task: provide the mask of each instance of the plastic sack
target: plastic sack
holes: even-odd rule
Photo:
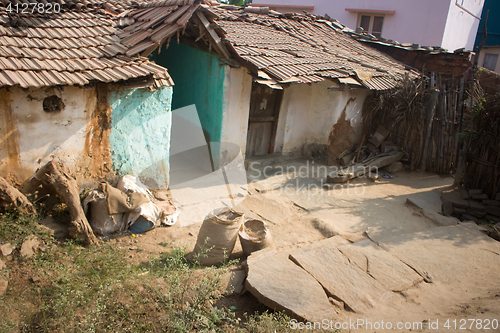
[[[125,175],[118,182],[117,188],[127,194],[134,193],[141,193],[147,196],[150,202],[142,204],[138,207],[125,215],[126,223],[131,226],[131,231],[136,230],[143,230],[143,232],[159,226],[163,224],[170,226],[176,223],[179,214],[176,208],[169,202],[158,201],[144,184],[142,184],[138,178],[130,175]],[[148,221],[149,229],[145,227],[143,221],[141,227],[132,228],[132,227],[138,220],[141,216]]]
[[[117,188],[125,193],[133,192],[136,193],[141,193],[146,195],[151,202],[153,202],[157,201],[157,200],[145,185],[141,183],[139,179],[133,176],[129,175],[124,175],[119,181],[117,185]]]

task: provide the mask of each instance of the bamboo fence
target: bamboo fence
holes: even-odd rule
[[[466,145],[466,162],[464,175],[462,179],[465,186],[472,189],[481,189],[492,198],[500,191],[500,93],[492,94],[485,94],[478,82],[475,80],[474,93],[474,102],[471,108],[469,125],[465,128],[462,138]]]
[[[416,81],[405,80],[399,89],[385,92],[366,100],[363,110],[363,122],[368,135],[372,134],[380,124],[390,131],[390,136],[385,140],[390,140],[408,153],[410,157],[410,170],[418,169],[443,174],[449,174],[454,168],[457,161],[458,137],[460,126],[464,93],[464,87],[460,78],[450,77],[443,79],[438,75],[433,75],[431,80],[422,78]],[[428,104],[434,89],[439,89],[435,107],[430,114]],[[426,129],[430,116],[430,134],[427,147],[425,143]]]

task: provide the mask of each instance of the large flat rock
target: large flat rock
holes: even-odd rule
[[[397,292],[405,290],[423,281],[423,278],[412,269],[386,250],[382,248],[370,240],[366,240],[352,244],[341,246],[337,248],[347,257],[365,272],[371,276],[383,285],[390,290]]]
[[[466,290],[468,285],[473,286],[483,283],[490,284],[492,276],[498,276],[500,272],[500,243],[467,224],[438,227],[415,233],[395,237],[391,239],[386,239],[384,243],[396,257],[410,265],[414,265],[419,267],[431,276],[433,281],[442,283],[459,288],[456,292],[462,289]]]
[[[286,254],[280,254],[273,251],[263,250],[255,253],[248,257],[248,273],[246,283],[246,288],[262,303],[272,309],[280,311],[283,310],[289,315],[298,319],[311,321],[335,318],[336,314],[333,307],[330,303],[327,295],[320,284],[309,274],[286,257]]]
[[[436,212],[440,212],[442,203],[440,195],[432,191],[417,193],[407,196],[407,200],[414,205],[422,209]]]
[[[392,292],[365,272],[345,256],[334,246],[323,245],[313,249],[303,250],[298,250],[291,254],[290,258],[314,277],[323,287],[329,294],[345,303],[346,306],[355,312],[363,312],[363,310],[374,307],[379,303],[386,302],[394,296]]]
[[[293,214],[291,208],[293,206],[292,202],[280,197],[271,197],[265,194],[257,194],[248,196],[238,205],[238,207],[242,206],[254,213],[260,217],[275,224],[279,224]]]
[[[440,196],[436,193],[432,191],[423,192],[410,195],[407,199],[407,203],[411,204],[421,209],[423,214],[437,224],[443,226],[455,225],[458,224],[459,220],[455,218],[442,215],[441,213],[442,207],[442,202]]]
[[[319,247],[325,246],[334,247],[338,247],[342,245],[347,245],[351,243],[343,237],[339,235],[337,235],[332,237],[313,242],[309,244],[303,245],[300,248],[301,251],[313,250]]]

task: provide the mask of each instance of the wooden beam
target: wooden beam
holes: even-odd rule
[[[146,57],[150,55],[157,47],[160,52],[161,46],[161,44],[155,44],[151,46],[144,51],[142,52],[141,56]]]
[[[230,59],[230,55],[229,53],[223,44],[222,41],[215,31],[211,26],[210,23],[206,17],[199,11],[196,12],[196,13],[201,22],[205,28],[209,33],[215,43],[216,47],[221,51],[223,55],[226,59]]]
[[[200,34],[195,40],[195,42],[197,42],[202,38],[204,37],[207,31],[205,30],[206,31],[202,31],[204,32]]]

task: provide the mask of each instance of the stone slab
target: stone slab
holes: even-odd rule
[[[483,210],[485,207],[481,202],[473,201],[474,200],[469,200],[469,202],[470,208],[478,210]]]
[[[474,195],[478,195],[483,193],[483,190],[481,189],[469,189],[468,192],[470,197]]]
[[[390,290],[397,292],[405,290],[410,288],[424,280],[422,277],[392,254],[370,240],[366,240],[357,243],[341,246],[338,249],[353,262],[364,271]]]
[[[427,191],[429,192],[425,192],[413,194],[407,198],[407,202],[416,206],[424,210],[429,210],[435,212],[441,212],[441,204],[442,204],[440,195],[431,191]]]
[[[450,284],[449,288],[456,288],[455,293],[461,292],[471,286],[485,283],[491,285],[491,277],[500,275],[500,243],[487,236],[472,224],[461,223],[460,225],[431,228],[420,232],[402,235],[384,241],[385,245],[401,260],[410,265],[416,265],[416,268],[429,275],[433,282],[438,282],[442,284]]]
[[[462,214],[461,218],[463,222],[464,221],[473,221],[477,223],[479,223],[479,218],[473,215],[467,214]]]
[[[500,201],[494,200],[483,200],[482,203],[483,205],[488,206],[500,206]]]
[[[430,226],[427,224],[418,225],[412,226],[412,230],[408,232],[408,228],[400,226],[371,226],[367,228],[365,233],[369,239],[376,243],[385,240],[386,238],[390,238],[410,232],[414,232],[427,229]],[[358,241],[365,240],[363,239],[352,242],[354,243]],[[433,227],[435,225],[430,225]]]
[[[415,206],[421,209],[423,214],[430,219],[439,225],[443,226],[452,225],[456,225],[459,221],[455,218],[451,217],[440,214],[442,210],[442,203],[441,198],[436,192],[429,191],[415,194],[407,198],[407,203]]]
[[[492,206],[484,208],[487,214],[495,216],[500,217],[500,207],[490,207]]]
[[[485,218],[487,221],[500,222],[500,217],[487,214],[485,217]]]
[[[487,232],[487,229],[479,225],[474,222],[460,222],[459,225],[463,227],[465,227],[474,231],[479,231],[484,233]]]
[[[338,247],[344,245],[350,244],[350,242],[343,237],[338,235],[332,237],[312,242],[314,243],[307,244],[300,247],[301,250],[312,250],[323,246]]]
[[[290,259],[299,265],[318,281],[329,294],[342,302],[354,312],[361,313],[365,310],[375,307],[378,303],[387,302],[395,295],[393,293],[354,264],[336,248],[332,246],[323,246],[312,250],[298,250],[290,254]]]
[[[466,209],[461,208],[457,207],[454,207],[454,214],[460,215],[465,214],[466,214],[467,210],[466,212]]]
[[[469,198],[468,192],[465,190],[460,190],[456,189],[454,190],[448,191],[444,191],[441,195],[441,199],[443,203],[446,202],[451,202],[454,207],[457,207],[466,209],[470,207],[468,200]]]
[[[471,196],[470,195],[471,199],[479,201],[486,200],[490,199],[489,198],[488,195],[483,193],[484,194],[476,194]]]
[[[478,210],[470,208],[466,210],[467,214],[472,215],[476,217],[481,218],[485,216],[486,214],[487,213],[483,210]]]
[[[69,236],[68,225],[66,224],[57,223],[51,216],[45,218],[40,221],[40,227],[41,227],[49,234],[54,236],[54,238],[59,239],[63,239],[68,237]]]
[[[293,203],[284,200],[279,198],[280,202],[276,200],[277,198],[272,199],[265,194],[249,195],[240,203],[238,207],[243,206],[247,209],[256,214],[262,218],[275,224],[279,224],[291,215],[292,215],[292,208]]]
[[[446,216],[451,216],[454,212],[454,208],[452,202],[446,201],[448,202],[443,202],[442,207],[442,213]]]
[[[452,203],[454,207],[459,208],[466,209],[470,208],[469,200],[465,200],[459,199],[457,200],[453,200]]]
[[[248,266],[248,270],[246,282],[246,288],[251,293],[262,303],[273,310],[278,311],[284,310],[289,316],[302,320],[312,321],[333,318],[337,316],[333,306],[329,302],[328,297],[322,287],[311,275],[288,259],[286,255],[277,253],[271,250],[263,250],[254,253],[248,257],[247,262]]]

